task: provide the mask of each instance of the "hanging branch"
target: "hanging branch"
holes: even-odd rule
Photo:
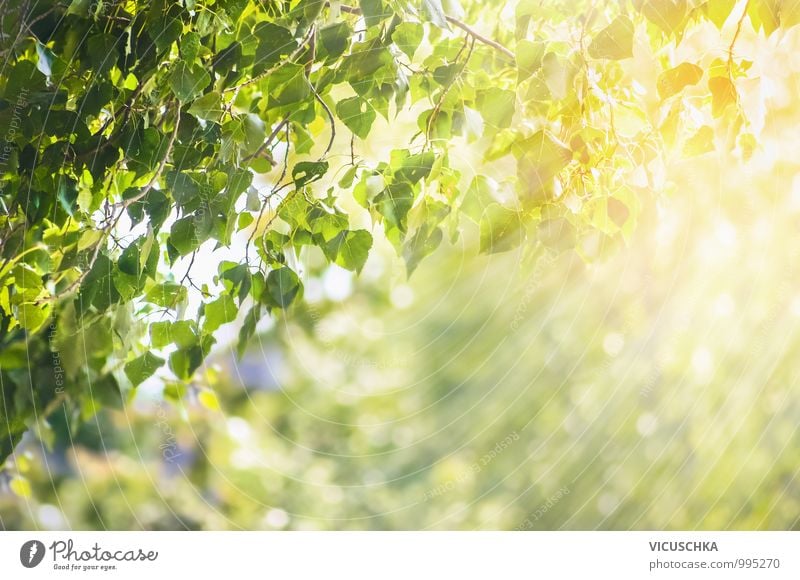
[[[108,224],[103,227],[101,237],[95,244],[91,260],[81,274],[65,289],[61,292],[50,296],[40,301],[43,302],[49,302],[56,301],[62,297],[69,294],[80,286],[80,285],[92,269],[98,258],[101,250],[113,229],[118,223],[125,211],[134,203],[145,197],[151,190],[162,173],[171,154],[177,135],[180,123],[179,112],[173,131],[169,140],[166,151],[156,171],[145,187],[139,194],[120,203],[120,211]]]
[[[449,23],[465,32],[477,41],[490,47],[496,50],[513,61],[516,60],[515,54],[509,49],[500,43],[492,39],[485,36],[477,31],[469,25],[462,21],[449,15],[445,15],[445,20]],[[362,14],[361,8],[351,6],[341,5],[340,8],[341,12],[351,14]]]
[[[735,45],[741,32],[743,25],[743,23],[747,15],[750,3],[750,0],[747,0],[743,8],[743,12],[737,23],[734,35],[729,46],[727,63],[729,80],[733,81],[733,56]]]

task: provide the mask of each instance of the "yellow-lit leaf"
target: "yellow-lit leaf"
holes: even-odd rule
[[[216,395],[212,390],[208,389],[203,389],[198,395],[198,399],[201,405],[207,409],[213,411],[220,411],[221,408],[218,399]]]
[[[680,92],[687,86],[697,84],[703,76],[703,70],[695,64],[684,62],[679,65],[662,73],[658,78],[657,87],[659,94],[662,99],[666,99]]]
[[[688,139],[684,147],[684,154],[689,157],[699,155],[714,150],[714,133],[712,128],[708,126],[702,126],[697,132],[697,133]]]
[[[737,94],[736,89],[732,82],[727,77],[714,77],[709,80],[709,88],[712,94],[712,113],[714,117],[720,117],[728,106],[736,103],[737,99]]]
[[[708,0],[705,5],[705,10],[708,17],[715,25],[720,30],[736,4],[736,0]]]
[[[621,60],[632,57],[632,53],[634,26],[631,20],[626,16],[618,16],[615,20],[610,23],[606,28],[599,32],[590,45],[588,51],[590,56],[594,58],[601,59]]]
[[[685,17],[687,6],[686,0],[644,0],[641,9],[645,17],[656,25],[668,35],[678,30]]]
[[[9,484],[10,490],[18,496],[29,500],[32,496],[32,490],[29,481],[25,478],[21,476],[15,476],[10,480]]]

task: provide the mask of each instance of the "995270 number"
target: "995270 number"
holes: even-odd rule
[[[780,560],[771,558],[740,558],[736,560],[736,567],[746,569],[757,569],[780,568]]]

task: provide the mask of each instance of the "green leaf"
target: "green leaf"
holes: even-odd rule
[[[212,91],[204,95],[194,101],[188,110],[189,113],[201,119],[214,122],[219,122],[222,116],[223,112],[220,93],[216,91]]]
[[[16,315],[21,327],[31,332],[35,332],[40,329],[49,318],[51,310],[51,304],[47,303],[41,305],[37,305],[32,303],[24,303],[19,306]]]
[[[102,312],[121,298],[113,282],[114,263],[104,254],[99,254],[92,268],[83,281],[77,302],[81,311],[88,309],[90,305]]]
[[[264,121],[255,114],[247,114],[241,118],[244,137],[244,151],[250,154],[255,153],[263,143],[266,137],[266,129]]]
[[[336,114],[348,128],[357,136],[362,139],[366,139],[369,134],[372,125],[376,117],[376,113],[372,106],[365,100],[360,97],[351,97],[338,102],[336,105]]]
[[[117,51],[117,44],[121,43],[121,39],[110,34],[98,34],[89,38],[87,42],[88,54],[96,75],[100,76],[108,73],[116,63]]]
[[[124,406],[122,393],[115,377],[111,374],[107,374],[101,378],[91,383],[91,395],[95,403],[93,406],[98,407],[97,403],[114,409],[121,410]]]
[[[122,253],[117,264],[120,270],[124,273],[129,275],[138,277],[141,273],[140,259],[141,255],[141,242],[144,240],[140,239],[128,245]]]
[[[392,40],[402,52],[406,54],[410,60],[412,60],[424,36],[424,29],[421,24],[414,22],[402,22],[393,30],[391,36]]]
[[[530,137],[514,144],[512,150],[517,158],[517,171],[520,187],[524,188],[525,193],[523,201],[540,201],[540,193],[549,191],[552,187],[552,183],[555,176],[568,165],[572,157],[571,150],[544,131],[540,131]]]
[[[326,248],[326,254],[332,256],[335,263],[346,269],[360,273],[368,257],[369,251],[373,244],[373,239],[371,234],[365,230],[356,230],[354,231],[342,231],[329,241]]]
[[[318,180],[327,172],[329,165],[327,161],[320,161],[316,162],[300,162],[295,165],[292,170],[292,178],[297,188],[302,187],[307,184]]]
[[[517,43],[516,50],[516,60],[518,72],[518,83],[526,80],[541,68],[543,59],[546,49],[546,43],[527,40],[522,40]]]
[[[427,227],[421,227],[408,240],[404,245],[402,254],[406,264],[407,275],[411,276],[423,258],[429,255],[438,248],[443,238],[443,234],[440,228],[436,227],[429,232]]]
[[[524,224],[520,212],[514,211],[495,203],[487,207],[480,221],[480,251],[488,253],[504,252],[512,249],[520,244],[524,237]]]
[[[346,50],[349,45],[352,32],[349,26],[346,22],[339,22],[322,27],[319,32],[320,41],[326,52],[328,60],[334,60],[341,56]]]
[[[14,278],[14,284],[17,288],[35,290],[31,298],[36,298],[40,292],[44,287],[41,275],[36,272],[32,267],[24,263],[16,264],[10,275]]]
[[[125,374],[135,388],[154,374],[165,362],[165,360],[156,356],[149,352],[148,352],[125,364],[124,370]]]
[[[231,322],[237,317],[238,310],[232,297],[228,294],[224,294],[215,301],[205,304],[205,318],[203,326],[204,333],[212,333],[223,324]]]
[[[202,389],[198,394],[198,401],[202,406],[211,411],[220,411],[221,407],[218,399],[215,392],[209,389]]]
[[[431,22],[437,26],[444,29],[449,30],[449,26],[447,22],[445,13],[440,0],[422,0],[423,15]]]
[[[163,348],[172,342],[170,331],[170,328],[172,324],[170,321],[159,321],[151,324],[149,330],[151,342],[151,345],[156,348]]]
[[[413,185],[417,184],[421,179],[428,177],[436,160],[435,154],[431,151],[427,151],[423,153],[411,155],[403,159],[399,168],[394,172],[394,181],[399,182],[403,181]]]
[[[93,4],[92,0],[72,0],[66,12],[66,15],[76,15],[84,18],[88,17],[89,13],[89,7]]]
[[[666,99],[680,92],[687,86],[697,84],[703,76],[703,70],[696,65],[686,62],[684,62],[679,65],[662,73],[658,78],[657,87],[659,94],[662,99]]]
[[[597,59],[601,59],[620,60],[632,57],[633,38],[634,28],[632,21],[626,16],[620,15],[604,29],[598,33],[590,45],[588,51],[590,56]]]
[[[569,221],[564,218],[554,218],[542,221],[537,228],[537,232],[539,241],[546,246],[558,251],[564,251],[574,247],[576,239],[576,232],[575,228]]]
[[[240,330],[237,346],[237,355],[240,360],[243,356],[249,343],[249,341],[255,333],[257,323],[261,317],[261,306],[257,304],[250,309],[245,317],[244,321]]]
[[[171,245],[177,251],[178,255],[183,256],[187,255],[196,249],[200,246],[201,241],[198,237],[194,216],[187,216],[176,221],[172,226],[168,240]]]
[[[500,89],[491,89],[482,91],[478,95],[478,109],[487,125],[499,129],[510,127],[515,110],[516,98],[516,93],[512,91]]]
[[[405,182],[399,182],[390,185],[373,200],[378,211],[385,219],[388,223],[397,228],[402,232],[406,232],[407,219],[407,215],[413,204],[415,196],[414,191],[411,185]]]
[[[270,75],[270,101],[273,107],[285,107],[296,104],[309,99],[312,97],[312,92],[307,78],[305,73],[305,69],[302,65],[291,63],[287,63],[275,72]]]
[[[289,30],[270,22],[261,22],[255,28],[253,34],[258,41],[258,45],[255,54],[255,63],[253,69],[253,74],[259,74],[275,65],[288,56],[297,48],[297,44]]]
[[[154,348],[162,348],[172,343],[176,344],[179,348],[188,348],[197,344],[197,336],[195,330],[195,322],[187,320],[174,321],[176,322],[164,321],[155,322],[150,325],[150,331],[151,343]]]
[[[186,380],[190,379],[195,370],[200,367],[204,358],[203,349],[199,346],[195,346],[188,349],[180,349],[170,354],[169,363],[170,368],[179,379]]]
[[[384,4],[381,0],[359,0],[359,5],[363,14],[365,23],[369,27],[374,26],[392,15],[391,11]]]
[[[174,95],[182,102],[187,102],[200,94],[211,83],[211,78],[204,68],[199,65],[191,65],[181,60],[176,63],[170,76],[169,83],[171,89]]]
[[[30,500],[33,494],[29,480],[21,476],[17,475],[17,476],[12,477],[8,483],[9,489],[17,496],[26,500]]]
[[[176,283],[167,282],[155,286],[148,291],[145,297],[147,301],[162,307],[171,308],[175,308],[178,304],[187,300],[188,296],[188,292],[186,287]]]
[[[287,308],[294,300],[298,295],[302,289],[302,284],[294,271],[287,267],[281,267],[270,272],[267,277],[264,298],[264,302],[269,306],[283,308]]]
[[[188,63],[194,63],[195,60],[201,49],[201,44],[200,37],[196,32],[192,31],[183,35],[180,39],[180,56]]]
[[[464,214],[477,224],[479,223],[487,208],[492,204],[498,202],[497,194],[498,186],[497,182],[489,177],[482,175],[477,175],[471,182],[469,187],[465,193],[459,209]]]

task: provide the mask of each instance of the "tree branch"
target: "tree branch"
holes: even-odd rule
[[[496,41],[481,34],[469,25],[462,21],[449,15],[445,15],[446,21],[456,27],[462,30],[479,42],[493,48],[513,61],[516,60],[515,54],[508,48]],[[351,6],[341,5],[340,8],[341,12],[352,14],[362,14],[361,8]]]
[[[477,41],[482,43],[495,49],[503,54],[513,61],[516,60],[515,54],[510,50],[498,42],[484,36],[465,23],[455,18],[446,15],[445,17],[448,22],[461,29],[471,36]]]
[[[728,56],[727,63],[729,79],[733,83],[733,56],[735,45],[741,32],[744,20],[747,16],[750,3],[750,0],[747,0],[744,5],[743,12],[737,23],[736,29],[728,49]]]
[[[135,196],[121,202],[121,209],[114,219],[103,228],[101,237],[95,244],[94,250],[90,262],[80,275],[63,291],[45,298],[40,302],[53,302],[70,293],[79,287],[88,274],[92,269],[98,258],[101,250],[113,229],[118,223],[122,215],[132,204],[146,196],[151,190],[162,173],[173,148],[177,135],[180,122],[179,109],[178,116],[165,153],[155,173],[141,192]]]

